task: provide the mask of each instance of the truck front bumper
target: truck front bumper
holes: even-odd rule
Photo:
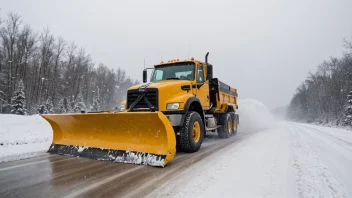
[[[182,121],[182,116],[184,115],[180,114],[166,114],[165,116],[167,117],[172,125],[173,126],[180,126]]]

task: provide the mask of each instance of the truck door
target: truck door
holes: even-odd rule
[[[196,96],[201,102],[201,104],[204,110],[208,110],[210,102],[209,101],[209,81],[205,80],[205,73],[204,66],[202,65],[198,65],[196,75],[196,89],[195,87],[196,92]]]

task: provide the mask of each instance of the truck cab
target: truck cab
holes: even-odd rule
[[[220,138],[228,138],[234,135],[237,131],[237,127],[239,119],[236,113],[237,105],[237,90],[232,88],[224,83],[213,77],[213,66],[207,62],[208,53],[204,63],[193,58],[189,60],[181,61],[177,59],[170,60],[156,65],[152,68],[148,68],[143,71],[143,84],[137,85],[129,88],[127,94],[126,111],[134,112],[137,111],[160,111],[168,118],[175,131],[177,143],[181,145],[182,149],[189,152],[196,152],[199,148],[207,131],[218,132]],[[149,82],[147,82],[147,69],[153,69]]]

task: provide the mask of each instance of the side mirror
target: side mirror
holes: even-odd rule
[[[144,69],[143,72],[143,83],[146,83],[147,81],[147,69]]]

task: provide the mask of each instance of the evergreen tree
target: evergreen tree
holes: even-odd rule
[[[346,125],[352,126],[352,91],[350,91],[347,97],[347,104],[345,110],[346,117],[344,121]]]
[[[48,109],[47,111],[46,105],[40,105],[38,109],[37,109],[39,114],[48,114]]]
[[[48,114],[53,114],[54,112],[54,108],[50,95],[46,101],[46,104],[45,104],[47,111]]]
[[[66,98],[64,98],[60,100],[57,106],[58,112],[61,113],[70,113],[74,112],[72,110],[71,101],[70,103],[70,98],[68,97]]]
[[[86,104],[85,106],[84,101],[82,93],[80,92],[77,97],[76,102],[75,100],[74,110],[73,108],[74,112],[81,112],[86,110]]]
[[[92,111],[95,111],[96,112],[100,110],[100,96],[99,89],[98,86],[95,92],[94,91],[93,102],[92,107]]]
[[[58,102],[57,108],[58,110],[58,113],[66,113],[66,110],[64,106],[64,100],[66,100],[66,98],[62,99]]]
[[[24,89],[24,85],[22,80],[20,80],[19,83],[17,90],[15,91],[11,100],[11,108],[12,106],[11,112],[12,114],[23,115],[28,114],[26,113],[25,104],[25,98],[26,100]]]

